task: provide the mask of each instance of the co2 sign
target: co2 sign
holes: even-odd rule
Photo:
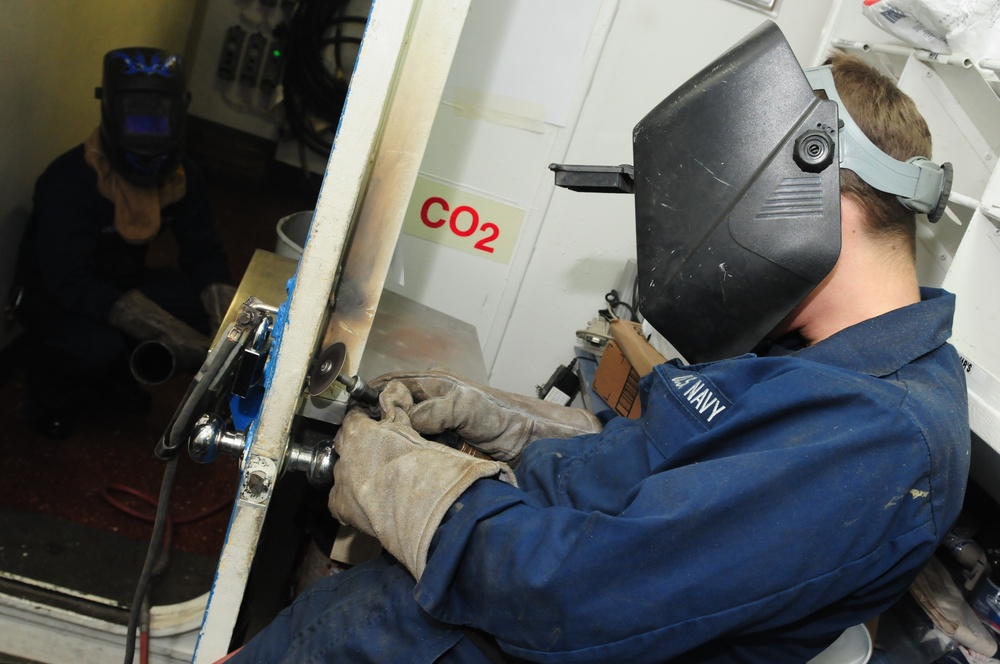
[[[402,230],[406,234],[502,263],[509,263],[524,215],[522,210],[421,177],[417,179],[404,221]]]

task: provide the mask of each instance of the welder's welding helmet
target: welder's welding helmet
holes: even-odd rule
[[[133,47],[113,50],[104,55],[102,84],[95,94],[101,101],[100,135],[103,149],[113,168],[128,181],[138,186],[159,186],[175,171],[182,158],[186,111],[189,100],[180,56],[155,48]]]
[[[845,154],[854,160],[848,166],[873,187],[896,194],[903,205],[939,217],[950,189],[950,172],[922,158],[905,163],[894,160],[870,143],[840,106],[828,68],[806,76],[776,24],[767,22],[660,103],[638,123],[633,132],[639,311],[690,363],[709,361],[746,353],[769,334],[829,273],[838,259],[841,239],[839,165]],[[821,99],[813,90],[826,89],[828,99]]]

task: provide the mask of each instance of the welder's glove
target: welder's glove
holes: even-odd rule
[[[362,409],[354,409],[347,413],[333,444],[338,457],[333,469],[334,483],[329,495],[328,507],[335,518],[373,536],[419,580],[424,569],[431,540],[445,513],[466,489],[481,478],[495,478],[517,485],[513,473],[505,463],[477,458],[423,438],[411,426],[406,410],[412,406],[411,396],[400,383],[388,384],[380,396],[381,421],[372,420]]]
[[[401,372],[385,374],[370,382],[373,387],[394,382],[402,384],[411,394],[415,404],[408,412],[413,428],[423,434],[431,436],[454,430],[460,438],[495,459],[515,463],[526,444],[542,438],[567,438],[582,434],[597,433],[602,429],[599,419],[583,409],[572,408],[492,388],[463,380],[453,373],[443,370],[432,370],[424,372]]]
[[[211,333],[213,336],[223,323],[230,323],[225,320],[225,316],[236,293],[236,287],[226,283],[214,283],[205,287],[200,294],[200,299],[209,319]]]
[[[197,348],[207,352],[211,340],[165,310],[139,290],[133,289],[126,292],[115,301],[109,314],[108,323],[139,341],[160,341],[179,346]]]

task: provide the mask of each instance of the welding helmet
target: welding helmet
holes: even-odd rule
[[[101,103],[100,137],[103,149],[114,170],[132,184],[143,187],[161,185],[176,169],[182,158],[186,112],[189,100],[180,56],[155,48],[134,47],[113,50],[104,55],[102,85],[95,92]]]
[[[647,321],[691,364],[739,355],[753,349],[831,272],[839,256],[841,239],[839,166],[850,168],[875,188],[895,194],[910,209],[939,216],[950,189],[950,171],[920,157],[906,164],[887,156],[863,135],[840,104],[829,68],[819,68],[807,77],[776,24],[768,21],[660,102],[633,130],[633,165],[602,173],[603,180],[574,170],[591,168],[553,165],[558,185],[589,191],[633,191],[636,211],[638,308]],[[825,89],[827,100],[813,92]]]

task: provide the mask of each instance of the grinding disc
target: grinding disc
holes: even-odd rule
[[[346,361],[347,355],[346,345],[341,342],[335,342],[321,351],[313,364],[309,377],[308,391],[310,395],[316,396],[326,391],[338,377]]]

